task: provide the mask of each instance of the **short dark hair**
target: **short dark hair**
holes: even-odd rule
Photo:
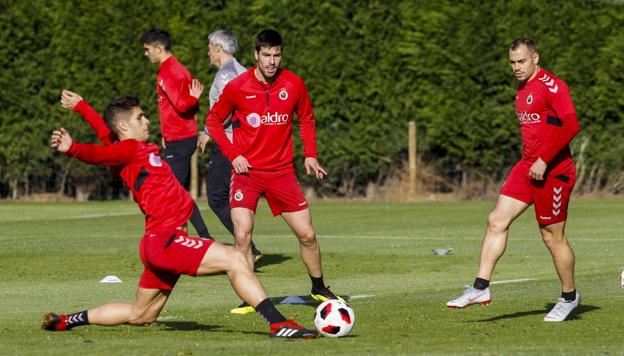
[[[167,51],[171,51],[171,38],[169,34],[166,30],[155,28],[147,30],[140,38],[142,44],[149,44],[151,45],[155,43],[162,45]]]
[[[537,50],[536,46],[534,41],[530,39],[522,37],[519,37],[512,42],[510,46],[510,50],[515,50],[522,45],[524,45],[528,48],[531,53],[535,53]]]
[[[129,114],[131,110],[135,107],[139,107],[140,103],[139,98],[135,96],[124,96],[111,100],[104,110],[104,120],[107,126],[113,131],[118,134],[117,130],[116,125],[120,118],[125,114]]]
[[[257,34],[255,39],[256,45],[256,51],[259,51],[261,47],[275,47],[279,46],[281,50],[284,47],[281,35],[276,30],[270,29],[264,29]]]

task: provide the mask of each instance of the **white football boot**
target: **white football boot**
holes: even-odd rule
[[[559,298],[558,301],[551,311],[544,317],[544,322],[560,322],[565,320],[568,316],[580,303],[580,295],[577,291],[576,295],[575,300],[571,301],[567,301],[563,298]]]
[[[453,300],[447,301],[447,307],[452,308],[464,308],[470,305],[477,304],[484,306],[490,304],[491,300],[491,295],[489,287],[484,290],[480,290],[473,287],[470,287],[464,291],[461,296]]]

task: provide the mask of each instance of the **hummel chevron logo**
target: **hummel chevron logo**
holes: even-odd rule
[[[280,330],[276,335],[282,337],[289,337],[296,333],[298,330],[299,329],[288,328],[284,328]]]
[[[543,82],[546,80],[550,79],[549,78],[547,74],[545,74],[540,78],[537,79]]]
[[[544,83],[549,89],[552,93],[557,93],[558,91],[558,85],[555,84],[554,78],[549,77],[549,76],[545,74],[540,78],[538,80]]]
[[[558,216],[560,213],[560,208],[562,203],[561,201],[562,197],[561,193],[563,187],[553,187],[553,208],[552,212],[554,216]]]
[[[71,324],[79,322],[83,322],[84,320],[82,316],[82,313],[79,314],[71,316],[67,319],[69,324]]]
[[[549,88],[549,92],[550,91],[553,93],[557,93],[558,89],[558,85],[556,85],[552,88]]]
[[[203,242],[201,240],[191,239],[187,237],[181,236],[180,236],[173,242],[181,244],[183,246],[192,248],[197,249],[201,248],[203,246]]]

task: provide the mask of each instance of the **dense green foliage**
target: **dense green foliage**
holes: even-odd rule
[[[206,36],[217,28],[230,28],[240,36],[239,58],[245,66],[253,65],[253,35],[262,28],[273,27],[281,31],[286,43],[283,65],[303,77],[310,91],[316,114],[321,162],[331,172],[327,180],[315,187],[323,194],[358,194],[370,182],[383,182],[407,157],[407,121],[417,121],[419,155],[442,177],[459,185],[470,179],[498,182],[520,153],[520,140],[514,112],[515,81],[507,64],[507,46],[516,36],[534,37],[540,49],[542,64],[569,84],[583,130],[573,144],[579,163],[579,186],[581,190],[606,189],[615,193],[624,189],[624,119],[624,5],[617,1],[460,1],[319,1],[255,0],[153,1],[1,0],[0,5],[0,163],[0,190],[4,196],[11,189],[22,192],[88,189],[103,197],[113,195],[105,170],[74,163],[46,148],[50,131],[59,124],[67,127],[79,141],[94,141],[94,137],[75,114],[67,113],[58,103],[61,89],[68,88],[80,93],[100,111],[113,96],[139,94],[152,121],[153,141],[159,140],[155,86],[156,67],[143,58],[139,37],[147,27],[164,27],[173,34],[173,53],[207,86],[215,76],[206,55]],[[209,104],[206,95],[202,98],[199,120],[202,124]]]
[[[350,302],[356,314],[356,324],[349,338],[287,342],[268,338],[266,324],[255,314],[236,316],[227,312],[239,302],[225,276],[181,278],[158,321],[151,326],[81,327],[59,334],[38,329],[41,316],[48,311],[74,312],[112,301],[131,303],[142,267],[138,254],[138,239],[143,232],[142,216],[134,204],[123,201],[62,204],[0,203],[0,268],[2,272],[0,295],[0,343],[3,355],[427,355],[449,354],[620,355],[624,349],[622,334],[622,304],[624,293],[618,279],[622,265],[624,220],[620,218],[624,205],[622,200],[576,200],[571,206],[567,235],[577,255],[576,280],[583,302],[568,321],[555,325],[541,321],[558,296],[560,285],[550,256],[540,238],[532,212],[528,211],[514,223],[506,254],[499,262],[493,281],[526,280],[492,285],[493,302],[486,308],[476,306],[463,310],[447,310],[445,302],[462,292],[464,284],[471,282],[476,271],[485,219],[493,203],[473,202],[430,202],[414,204],[389,204],[315,201],[311,205],[323,254],[325,279],[335,291],[352,298]],[[272,219],[266,204],[260,205],[254,239],[266,257],[260,264],[258,276],[271,297],[307,294],[310,283],[299,257],[299,248],[294,236],[280,219]],[[312,328],[312,305],[277,305],[280,310]],[[218,240],[227,242],[232,239],[206,207],[204,215]],[[98,284],[99,280],[110,273],[122,278],[122,284]],[[435,256],[430,249],[454,247],[452,256]]]

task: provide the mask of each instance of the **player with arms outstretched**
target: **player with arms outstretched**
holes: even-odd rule
[[[80,325],[117,325],[126,323],[138,325],[150,324],[156,320],[181,274],[200,276],[226,273],[238,296],[252,306],[270,325],[271,336],[290,338],[313,338],[317,336],[317,331],[308,330],[291,320],[286,320],[267,297],[255,274],[248,267],[246,256],[238,250],[211,240],[198,237],[190,237],[180,228],[192,214],[194,203],[189,194],[175,178],[168,164],[160,158],[157,145],[146,143],[149,133],[148,126],[149,122],[140,108],[138,98],[132,97],[122,97],[111,102],[105,110],[104,119],[119,141],[105,146],[75,143],[65,129],[54,130],[51,139],[51,146],[57,150],[90,164],[115,167],[130,190],[135,200],[146,217],[145,234],[140,241],[140,254],[144,267],[134,303],[110,303],[91,309],[69,314],[59,314],[49,313],[44,316],[42,327],[48,330],[58,331],[67,330]],[[99,138],[104,139],[104,131],[100,131]]]

